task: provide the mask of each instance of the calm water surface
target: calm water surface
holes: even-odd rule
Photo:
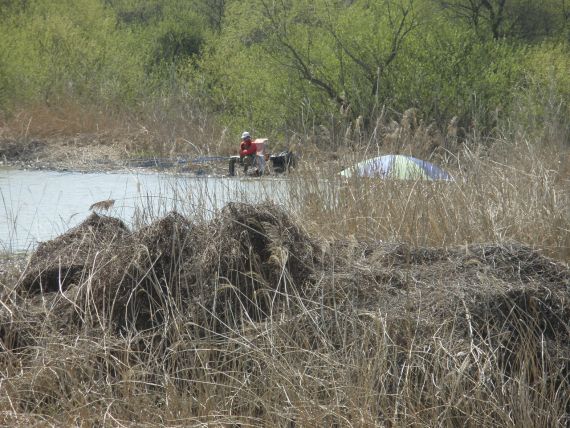
[[[197,215],[207,217],[230,201],[259,202],[266,200],[281,202],[287,197],[287,181],[279,179],[253,179],[198,177],[153,173],[73,173],[46,171],[30,171],[0,168],[0,251],[19,251],[33,249],[39,242],[51,239],[80,223],[90,214],[89,207],[95,202],[107,199],[115,199],[114,207],[109,211],[109,215],[119,217],[132,227],[145,224],[174,209],[188,216]]]

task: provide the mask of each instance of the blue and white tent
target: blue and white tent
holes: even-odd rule
[[[405,180],[426,180],[430,181],[441,180],[449,181],[453,180],[450,174],[432,163],[409,156],[401,155],[385,155],[360,162],[353,166],[341,171],[341,176],[346,177],[360,176],[361,177],[376,177],[388,179]]]

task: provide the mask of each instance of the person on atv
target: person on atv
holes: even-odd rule
[[[256,166],[256,156],[257,148],[255,143],[253,142],[249,132],[245,131],[241,137],[240,151],[239,153],[240,157],[240,161],[244,166],[244,173],[246,173],[250,166]]]

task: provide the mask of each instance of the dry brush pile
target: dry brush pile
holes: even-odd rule
[[[306,234],[300,223],[278,206],[231,203],[209,221],[194,222],[174,212],[141,229],[131,231],[118,219],[93,214],[81,224],[35,250],[24,270],[3,278],[0,312],[2,415],[14,423],[31,419],[58,423],[82,420],[178,425],[207,423],[294,426],[408,424],[469,425],[549,425],[569,422],[570,328],[570,269],[520,244],[498,245],[486,244],[447,248],[418,248],[403,244],[347,240],[327,242]]]

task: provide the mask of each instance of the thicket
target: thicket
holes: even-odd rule
[[[351,0],[300,0],[281,2],[262,0],[141,0],[56,0],[48,3],[35,0],[6,0],[0,3],[0,110],[5,117],[22,107],[40,104],[52,106],[69,101],[106,110],[144,114],[160,105],[161,110],[184,112],[184,119],[201,112],[221,127],[236,132],[244,127],[269,136],[290,137],[295,134],[318,136],[321,125],[330,127],[358,121],[370,130],[381,112],[394,116],[414,106],[424,120],[442,127],[455,115],[467,132],[476,131],[491,134],[500,122],[502,129],[542,131],[555,125],[562,140],[567,140],[570,90],[570,7],[565,0],[537,2],[526,0]]]

